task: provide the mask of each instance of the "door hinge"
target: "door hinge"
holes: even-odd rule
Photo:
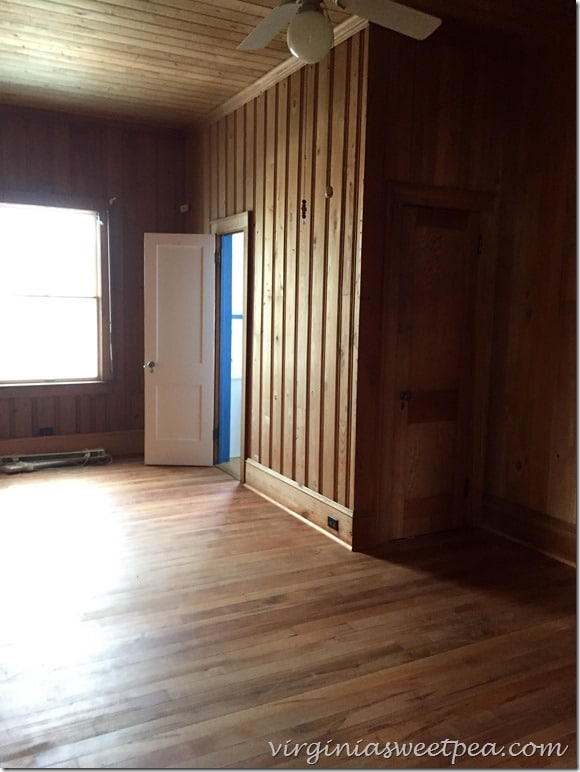
[[[482,254],[483,246],[483,237],[481,233],[478,235],[477,246],[477,251],[476,253],[478,257]]]
[[[220,251],[216,251],[214,254],[214,260],[216,267],[219,267],[221,262],[221,253]]]
[[[470,495],[470,479],[469,477],[465,477],[464,484],[464,496],[467,497]]]
[[[219,429],[217,427],[213,429],[213,440],[216,441],[218,440]]]

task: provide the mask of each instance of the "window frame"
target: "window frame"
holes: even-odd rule
[[[100,303],[98,329],[99,376],[94,379],[34,381],[26,382],[8,381],[0,382],[0,393],[2,397],[45,396],[70,394],[75,395],[84,394],[88,395],[112,392],[113,372],[112,323],[111,314],[110,232],[112,208],[115,198],[109,199],[85,196],[70,196],[9,190],[0,190],[0,203],[6,204],[25,205],[95,211],[102,223],[99,272],[100,288]]]

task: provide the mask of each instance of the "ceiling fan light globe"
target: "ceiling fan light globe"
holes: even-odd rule
[[[288,48],[295,57],[306,63],[314,63],[322,61],[329,53],[333,45],[334,40],[332,27],[327,17],[317,10],[304,10],[297,13],[290,22],[287,32],[287,40]]]

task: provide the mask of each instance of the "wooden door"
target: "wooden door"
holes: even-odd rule
[[[215,237],[211,235],[173,234],[154,234],[145,234],[144,256],[145,308],[145,464],[213,465],[214,365],[215,331]]]
[[[398,268],[398,321],[396,326],[395,403],[395,436],[393,484],[394,502],[392,537],[399,538],[454,528],[462,524],[469,507],[472,466],[473,371],[475,359],[475,276],[479,237],[479,214],[473,212],[436,206],[405,206],[398,207],[396,249]]]

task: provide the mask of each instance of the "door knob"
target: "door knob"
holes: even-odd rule
[[[152,360],[150,360],[142,367],[148,367],[151,373],[153,373],[156,362]]]
[[[400,400],[404,402],[410,400],[412,396],[412,392],[410,391],[401,391],[399,397],[400,395]]]

